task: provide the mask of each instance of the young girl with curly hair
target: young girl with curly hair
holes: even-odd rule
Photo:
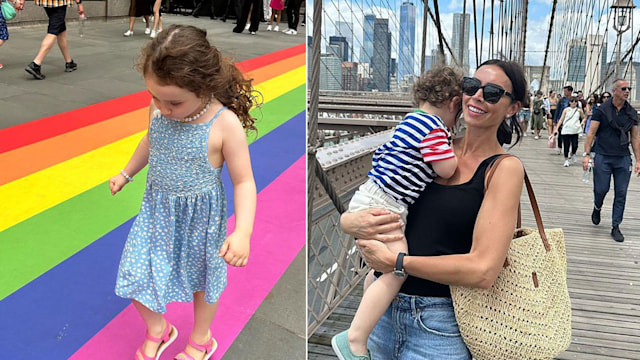
[[[163,31],[144,48],[138,65],[151,95],[149,131],[142,139],[126,167],[109,181],[111,193],[116,195],[144,166],[149,165],[146,186],[140,212],[130,231],[118,270],[116,295],[131,299],[147,326],[147,339],[136,353],[136,360],[157,359],[178,336],[178,330],[164,318],[167,303],[194,301],[194,325],[186,349],[174,358],[181,360],[210,359],[217,346],[209,329],[217,309],[217,302],[227,283],[227,265],[246,266],[256,207],[256,190],[245,132],[256,129],[249,110],[256,105],[251,82],[206,39],[206,31],[191,26],[173,25]],[[235,216],[235,230],[227,236],[226,200],[220,173],[225,162],[233,185]]]

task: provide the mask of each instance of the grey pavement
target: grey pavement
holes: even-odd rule
[[[64,73],[64,60],[56,44],[45,59],[42,68],[46,80],[36,80],[24,71],[24,67],[33,60],[46,33],[46,24],[24,25],[9,23],[10,38],[0,49],[0,62],[5,66],[0,71],[0,128],[7,127],[145,90],[143,79],[133,66],[141,48],[150,40],[144,33],[144,24],[141,18],[137,19],[134,28],[134,36],[128,38],[123,36],[128,27],[128,18],[92,19],[90,14],[86,15],[90,18],[86,21],[83,38],[79,34],[79,22],[67,21],[67,32],[70,55],[78,65],[78,70],[71,73]],[[300,44],[305,42],[304,27],[299,27],[297,36],[265,31],[267,23],[261,23],[257,35],[251,35],[246,31],[240,34],[232,33],[234,20],[220,21],[181,15],[163,14],[164,27],[174,24],[188,24],[207,29],[208,39],[226,55],[240,61]]]
[[[138,18],[134,30],[134,37],[128,38],[122,36],[128,25],[128,19],[90,19],[86,22],[83,38],[79,36],[79,23],[68,22],[68,38],[70,53],[79,66],[77,72],[64,73],[64,60],[55,46],[43,63],[42,71],[47,76],[45,80],[36,80],[23,69],[33,59],[46,32],[46,24],[9,26],[10,40],[0,48],[0,62],[5,66],[0,71],[0,129],[144,90],[145,86],[141,75],[134,70],[134,62],[141,48],[150,39],[143,34],[145,24]],[[306,255],[303,249],[271,291],[225,355],[223,359],[306,359]],[[297,36],[264,31],[266,24],[261,22],[257,35],[232,33],[233,18],[226,22],[180,15],[164,14],[164,28],[175,23],[189,24],[207,29],[209,40],[226,54],[240,61],[300,44],[305,41],[304,28]]]

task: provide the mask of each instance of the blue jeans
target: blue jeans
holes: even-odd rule
[[[624,156],[608,156],[599,154],[595,154],[594,159],[593,175],[594,193],[594,203],[597,208],[601,208],[605,197],[610,187],[611,174],[613,175],[614,183],[614,199],[612,215],[612,226],[617,226],[622,222],[626,200],[627,191],[632,170],[632,161],[630,155]]]
[[[461,337],[455,316],[451,298],[445,298],[411,296],[400,293],[393,301],[391,305],[375,327],[368,340],[368,347],[371,351],[373,359],[380,360],[471,360],[471,356]]]

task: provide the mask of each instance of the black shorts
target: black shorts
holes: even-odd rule
[[[65,21],[67,6],[65,5],[58,7],[44,7],[45,11],[49,19],[49,23],[47,31],[48,34],[57,35],[61,33],[66,31],[66,25]]]

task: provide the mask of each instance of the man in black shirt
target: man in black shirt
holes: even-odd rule
[[[615,241],[620,242],[624,241],[624,237],[619,228],[623,218],[627,191],[633,166],[629,149],[629,144],[631,144],[636,161],[635,171],[640,177],[640,138],[638,134],[638,116],[636,111],[627,101],[631,89],[627,80],[618,79],[614,82],[611,100],[605,102],[593,112],[591,123],[585,144],[585,151],[586,155],[583,160],[583,167],[586,172],[588,168],[591,151],[595,152],[593,163],[594,207],[592,214],[592,222],[597,226],[600,222],[600,213],[604,198],[610,187],[610,181],[612,174],[614,181],[614,197],[611,235]],[[592,143],[595,136],[597,136],[597,142],[593,150],[591,148]]]

